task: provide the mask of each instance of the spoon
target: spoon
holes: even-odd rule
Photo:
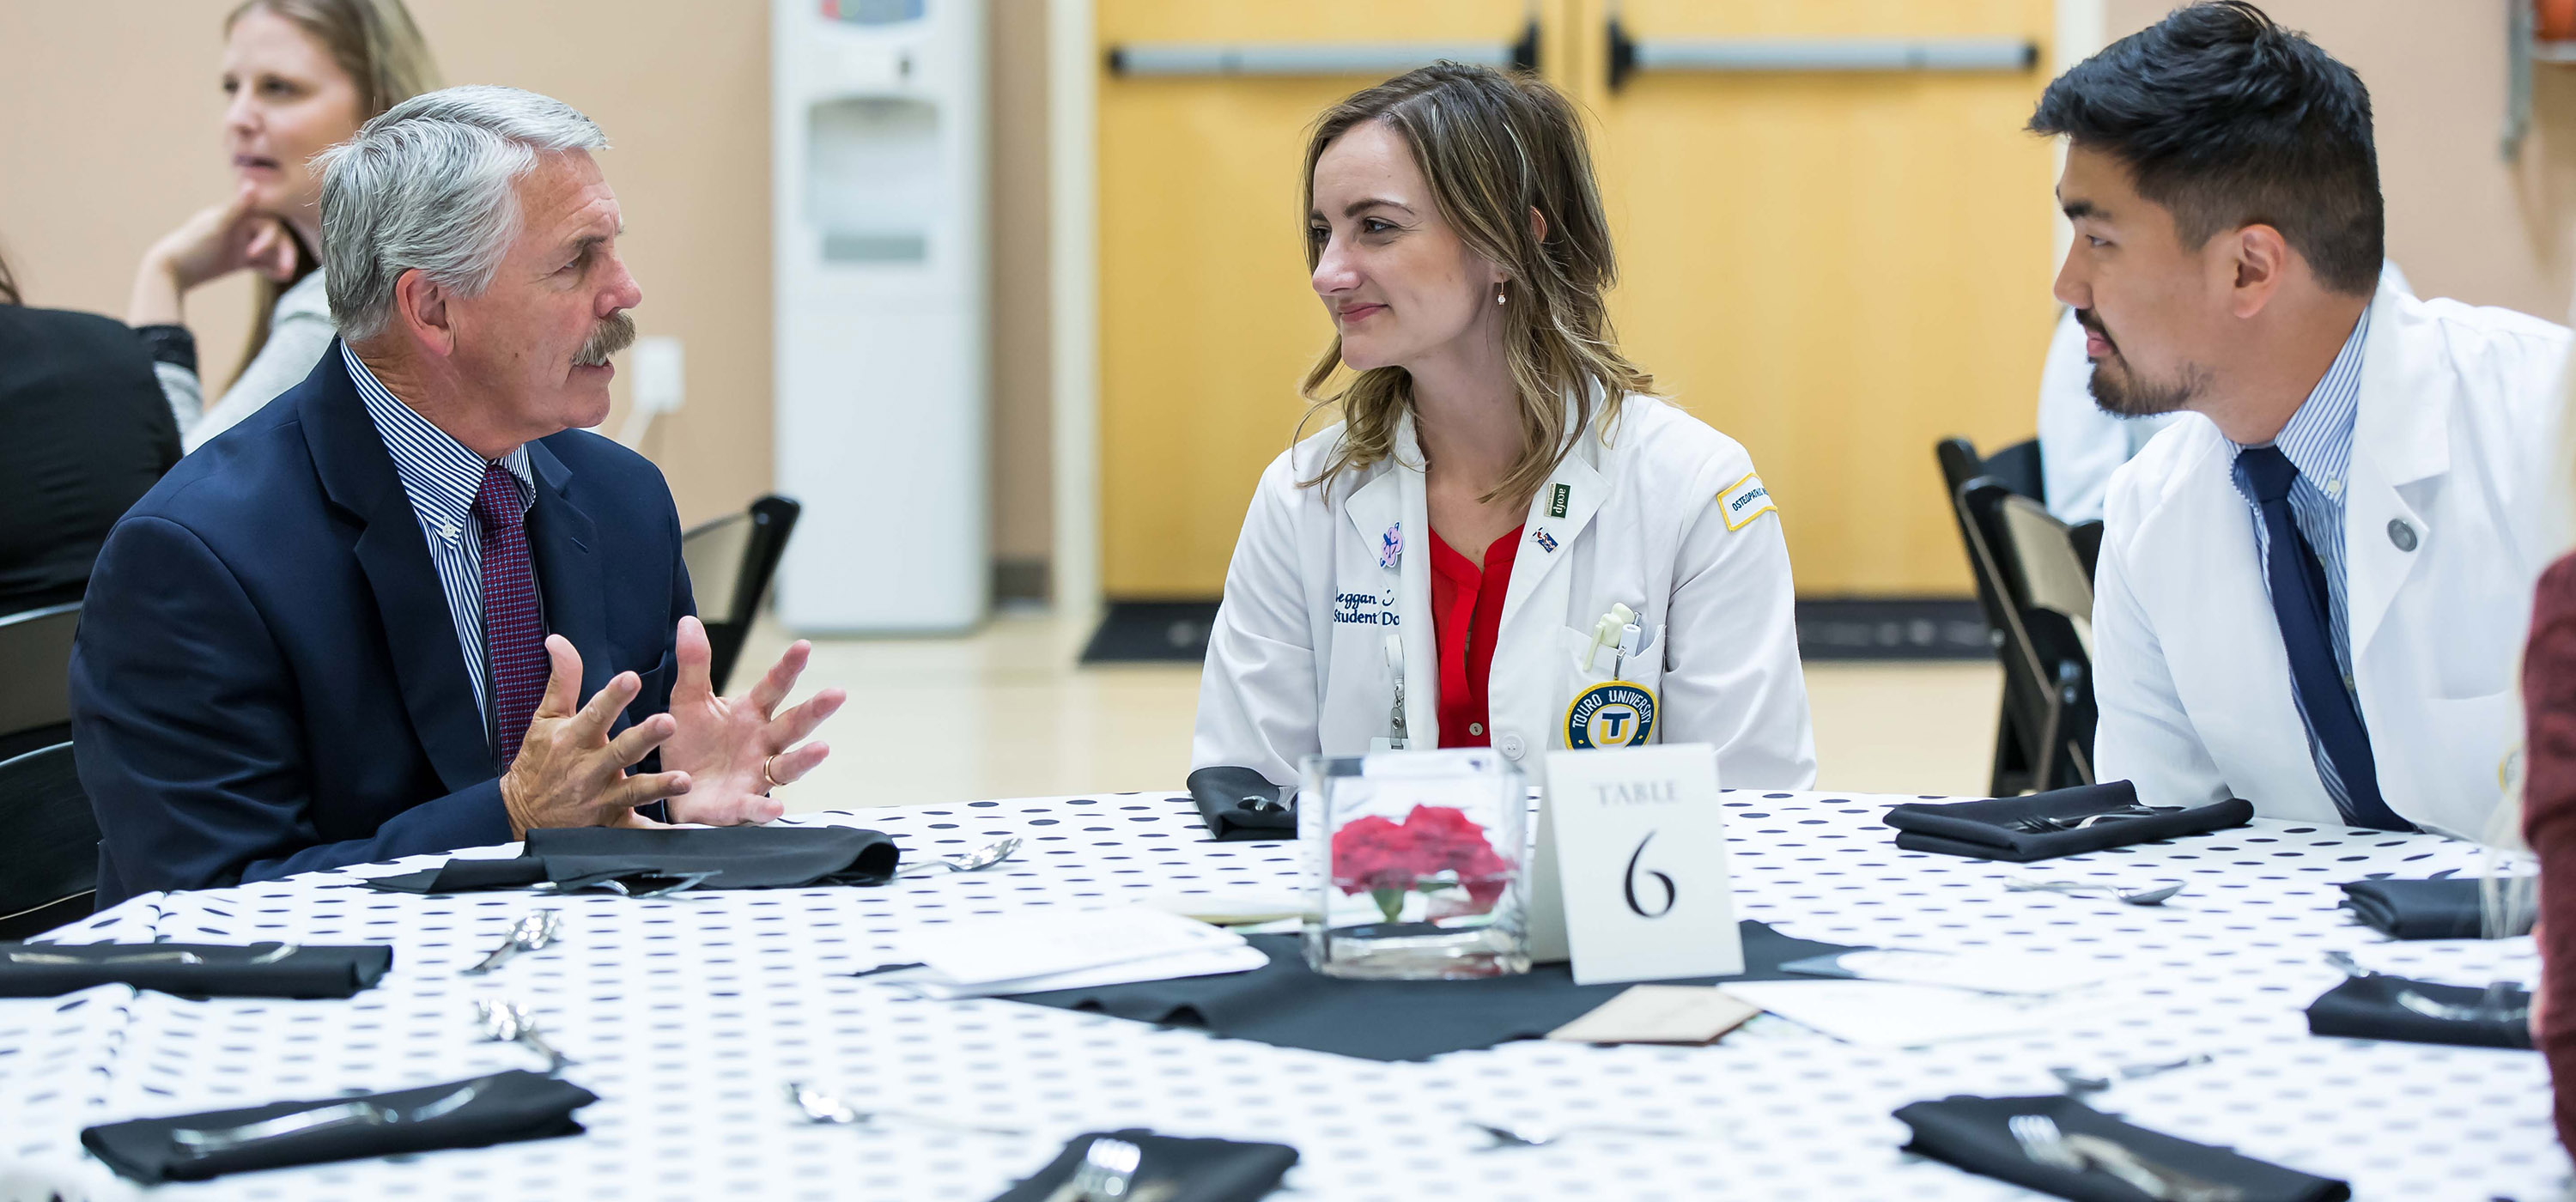
[[[1021,839],[1012,835],[973,850],[933,858],[906,866],[897,872],[898,877],[915,875],[943,867],[953,872],[971,872],[980,871],[1011,858],[1019,848]]]
[[[517,1042],[545,1056],[549,1061],[548,1073],[558,1073],[573,1061],[543,1039],[534,1015],[518,1003],[486,998],[475,1001],[476,1014],[487,1040],[497,1042]]]
[[[2070,1066],[2056,1066],[2048,1069],[2065,1087],[2069,1095],[2078,1096],[2105,1091],[2120,1081],[2134,1080],[2211,1062],[2211,1057],[2206,1053],[2196,1053],[2190,1056],[2166,1062],[2089,1069]]]
[[[519,918],[512,926],[505,942],[490,953],[481,961],[463,970],[466,975],[481,975],[491,971],[521,952],[538,950],[554,943],[561,933],[561,916],[559,911],[549,908],[535,910]]]
[[[1573,1124],[1558,1128],[1530,1126],[1516,1127],[1467,1118],[1465,1125],[1486,1134],[1491,1141],[1483,1150],[1543,1147],[1557,1143],[1574,1134],[1589,1133],[1619,1134],[1658,1138],[1692,1139],[1700,1136],[1690,1132],[1666,1129],[1638,1128],[1606,1124]]]
[[[2185,886],[2180,883],[2157,887],[2133,888],[2100,883],[2072,882],[2041,882],[2021,880],[2007,880],[2007,888],[2016,891],[2042,891],[2063,893],[2090,892],[2108,893],[2126,904],[2144,906],[2157,905],[2182,891]]]
[[[859,1111],[825,1089],[796,1082],[787,1082],[783,1087],[789,1098],[811,1123],[865,1126],[873,1126],[880,1117],[892,1117],[946,1129],[969,1133],[1016,1137],[1025,1136],[1025,1132],[1014,1129],[988,1127],[957,1123],[922,1115],[890,1111]]]

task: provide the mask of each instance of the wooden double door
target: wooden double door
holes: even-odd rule
[[[2052,158],[2048,143],[2021,131],[2048,73],[2051,0],[1115,0],[1097,0],[1102,586],[1110,600],[1215,599],[1258,472],[1289,443],[1304,409],[1296,384],[1332,333],[1303,266],[1298,173],[1305,130],[1324,107],[1390,73],[1388,58],[1422,46],[1526,58],[1587,110],[1623,276],[1611,308],[1621,342],[1669,397],[1747,445],[1780,507],[1802,596],[1966,595],[1969,583],[1930,447],[1938,436],[1963,432],[1985,446],[2029,436],[2051,312]],[[1921,70],[1923,55],[1967,54],[1966,69]]]

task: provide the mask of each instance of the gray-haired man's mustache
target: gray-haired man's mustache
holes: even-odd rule
[[[630,347],[637,335],[633,319],[623,310],[602,321],[575,356],[574,361],[578,366],[605,366],[611,356]]]

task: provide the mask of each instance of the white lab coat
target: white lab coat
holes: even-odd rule
[[[1813,736],[1796,644],[1790,565],[1778,518],[1742,446],[1659,398],[1629,397],[1615,426],[1584,430],[1532,502],[1507,588],[1487,690],[1491,745],[1536,780],[1546,751],[1564,747],[1567,708],[1581,689],[1611,678],[1612,657],[1605,651],[1587,672],[1576,661],[1598,618],[1616,602],[1634,609],[1644,642],[1620,676],[1653,689],[1659,699],[1650,740],[1715,746],[1721,786],[1802,790],[1814,782]],[[1400,646],[1410,747],[1438,747],[1438,647],[1430,612],[1429,526],[1420,454],[1409,415],[1400,422],[1393,459],[1306,489],[1342,433],[1338,424],[1287,450],[1264,472],[1244,523],[1208,646],[1191,766],[1244,765],[1286,785],[1309,753],[1359,754],[1390,731],[1395,680],[1385,640],[1391,632]],[[1552,513],[1560,485],[1566,509]]]
[[[2443,300],[2419,301],[2383,280],[2366,337],[2345,511],[2348,624],[2358,705],[2371,740],[2382,796],[2400,817],[2450,836],[2477,838],[2501,795],[2502,777],[2521,740],[2522,716],[2512,678],[2538,572],[2527,527],[2542,518],[2545,456],[2554,448],[2570,331],[2528,315]],[[2108,492],[2094,616],[2097,703],[2096,766],[2102,779],[2133,779],[2143,801],[2171,805],[2242,796],[2265,817],[2330,824],[2339,816],[2315,769],[2257,554],[2250,508],[2232,482],[2233,448],[2210,421],[2193,415],[2164,431],[2114,476]]]

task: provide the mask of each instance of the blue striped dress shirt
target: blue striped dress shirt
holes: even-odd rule
[[[2329,637],[2347,692],[2353,690],[2353,660],[2349,634],[2346,578],[2345,507],[2363,362],[2363,348],[2370,323],[2370,311],[2366,308],[2326,373],[2270,445],[2276,446],[2298,471],[2288,498],[2294,520],[2320,561],[2329,590]],[[2269,594],[2268,532],[2243,466],[2234,464],[2232,479],[2249,506],[2258,552],[2256,568]],[[2302,700],[2302,718],[2307,728],[2312,757],[2324,786],[2340,808],[2349,813],[2349,792],[2318,740]]]
[[[446,601],[489,741],[492,733],[488,656],[482,621],[481,534],[472,509],[489,463],[392,395],[344,343],[341,349],[349,374],[389,453],[420,524]],[[533,479],[524,443],[498,461],[516,483],[522,522],[533,499]]]

